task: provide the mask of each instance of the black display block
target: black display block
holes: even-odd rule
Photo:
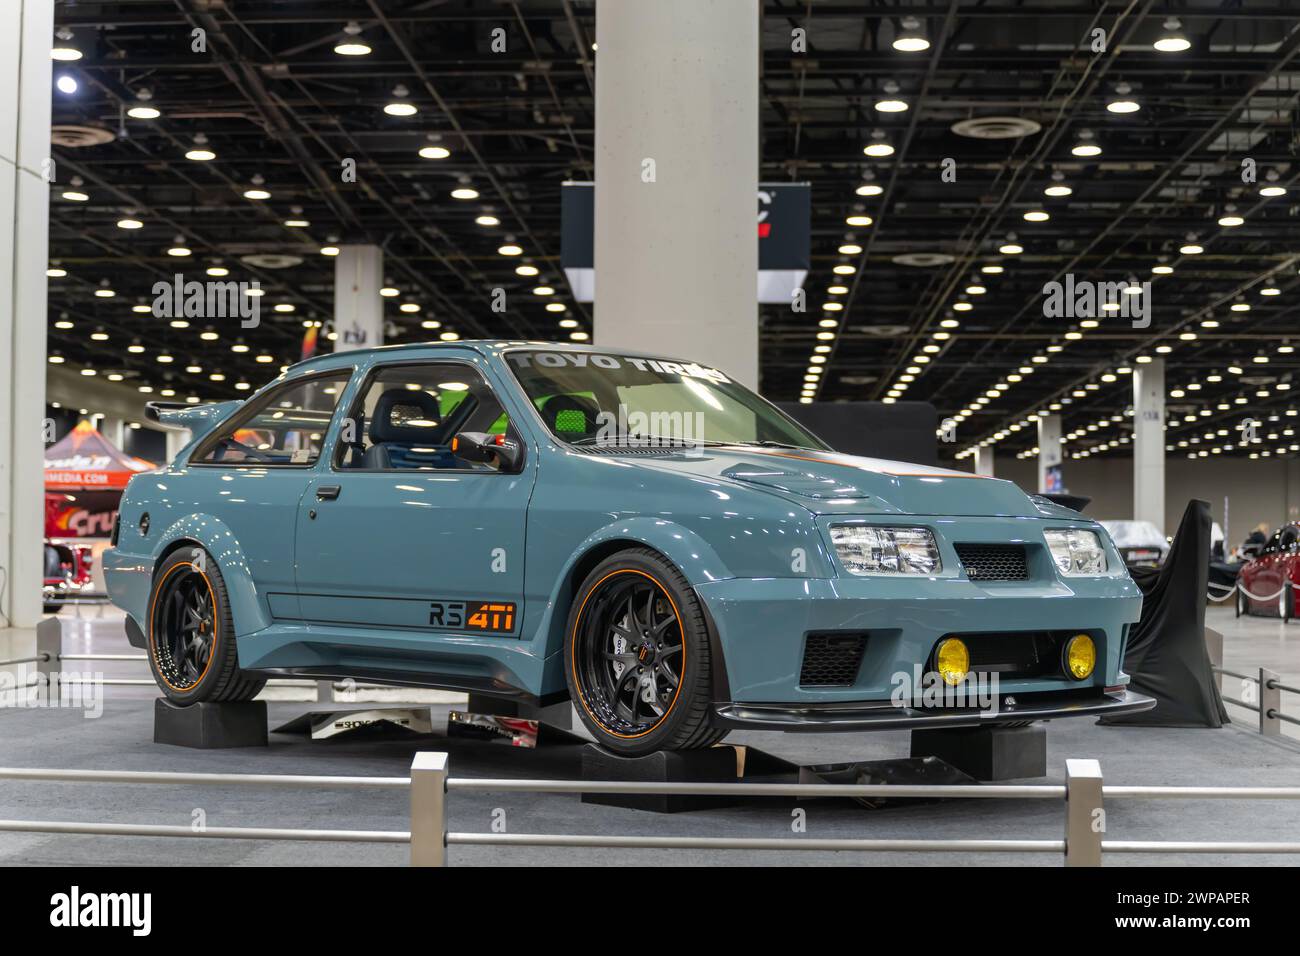
[[[181,707],[163,698],[158,698],[155,703],[154,742],[200,749],[214,749],[263,746],[268,745],[267,708],[264,701],[216,703],[197,703]]]
[[[640,783],[737,783],[737,753],[735,748],[727,746],[684,751],[661,751],[641,757],[627,757],[616,755],[594,744],[589,744],[582,750],[582,779],[589,781],[629,781]],[[739,799],[717,796],[658,794],[599,794],[583,793],[581,799],[583,803],[604,805],[666,813],[734,806]]]
[[[1046,776],[1046,728],[1041,722],[1024,727],[1004,728],[987,727],[913,730],[911,736],[911,756],[916,757],[936,757],[982,782]]]

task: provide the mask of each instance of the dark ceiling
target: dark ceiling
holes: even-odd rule
[[[1293,454],[1297,323],[1300,209],[1300,2],[1191,2],[762,3],[762,179],[812,183],[813,253],[806,313],[767,305],[760,310],[762,391],[775,401],[799,398],[811,358],[825,367],[815,398],[927,400],[958,420],[954,453],[996,437],[999,454],[1032,450],[1035,412],[1059,407],[1073,454],[1123,453],[1129,432],[1130,371],[1146,356],[1164,356],[1170,393],[1170,447],[1189,454]],[[414,341],[454,333],[464,337],[564,338],[590,331],[590,309],[572,302],[558,262],[561,182],[592,177],[595,4],[588,0],[347,0],[85,0],[59,3],[56,16],[83,57],[54,66],[80,83],[76,93],[54,92],[54,125],[105,143],[54,146],[58,178],[52,194],[51,261],[68,275],[50,279],[51,351],[127,382],[205,399],[233,396],[241,379],[256,386],[300,354],[304,322],[330,318],[334,262],[318,250],[333,243],[374,242],[384,247],[391,341]],[[259,328],[177,328],[130,307],[151,302],[151,285],[179,271],[193,278],[218,261],[234,278],[259,280],[266,291]],[[1108,312],[1093,320],[1045,316],[1043,286],[1068,274],[1092,282],[1152,281],[1149,328]],[[953,131],[955,123],[991,117],[1014,117],[1011,138],[978,138]],[[891,46],[906,16],[918,18],[929,49],[900,53]],[[372,53],[348,57],[333,52],[352,21]],[[400,84],[419,111],[405,118],[382,111]],[[143,121],[125,115],[145,90],[161,116]],[[1189,50],[1159,53],[1152,43],[1169,32],[1187,36]],[[1258,443],[1241,449],[1238,425],[1247,417],[1259,419]],[[217,158],[204,162],[183,158],[200,134]],[[1084,130],[1103,151],[1096,157],[1071,154]],[[511,292],[508,313],[490,311],[492,288]],[[1109,112],[1125,83],[1138,111]],[[888,158],[863,155],[876,138],[896,147]],[[793,29],[806,29],[807,53],[791,51]],[[1073,193],[1044,196],[1055,172]],[[877,111],[882,98],[906,101],[905,112]],[[491,51],[494,28],[506,29],[506,52]],[[521,258],[497,254],[510,238],[525,250]],[[356,160],[356,182],[341,181],[343,160]],[[193,29],[206,30],[206,52],[192,51]],[[514,273],[523,258],[541,271],[535,279]],[[930,265],[896,263],[895,258],[927,253]],[[442,160],[418,156],[431,145],[450,151]],[[474,201],[450,197],[458,186],[479,191]],[[1243,160],[1253,160],[1257,181],[1243,182]],[[871,217],[869,227],[846,226],[853,214]],[[555,296],[532,295],[538,283],[554,285]],[[1001,253],[1013,232],[1022,254]],[[106,279],[115,297],[92,295]],[[879,195],[855,194],[868,179]],[[270,199],[243,197],[259,185]]]

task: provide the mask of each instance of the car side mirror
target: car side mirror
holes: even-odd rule
[[[451,450],[454,455],[468,461],[491,464],[495,462],[501,471],[513,471],[522,459],[522,449],[519,443],[503,434],[494,435],[482,432],[461,432],[452,438]]]

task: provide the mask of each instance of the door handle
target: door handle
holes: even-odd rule
[[[341,487],[337,485],[323,485],[316,488],[316,496],[318,500],[334,500],[338,498],[341,492]]]

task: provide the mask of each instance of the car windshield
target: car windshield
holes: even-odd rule
[[[718,370],[692,363],[623,355],[552,350],[514,350],[504,355],[524,390],[555,437],[572,444],[611,447],[670,447],[727,444],[754,444],[825,450],[828,446],[783,413]]]

